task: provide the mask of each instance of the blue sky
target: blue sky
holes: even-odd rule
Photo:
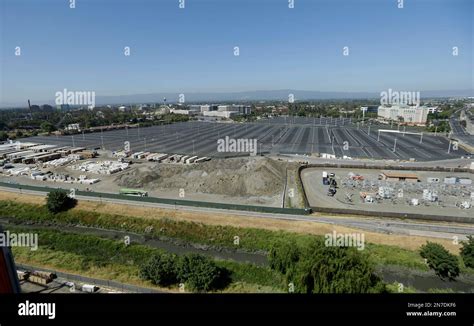
[[[62,90],[93,90],[98,95],[122,95],[161,92],[220,92],[286,89],[329,91],[362,91],[379,92],[388,88],[414,91],[464,89],[473,89],[473,0],[405,0],[403,9],[397,9],[397,0],[295,0],[295,9],[288,9],[288,0],[186,0],[184,9],[178,9],[178,0],[76,0],[76,9],[69,9],[69,0],[0,0],[1,40],[1,103],[25,102],[27,98],[38,101],[54,99],[55,92]],[[125,46],[131,46],[131,55],[127,57],[122,53]],[[459,46],[459,57],[452,56],[452,46]],[[233,46],[240,47],[240,56],[234,56]],[[21,56],[15,56],[15,46],[21,46]],[[342,56],[344,46],[349,46],[349,56]]]

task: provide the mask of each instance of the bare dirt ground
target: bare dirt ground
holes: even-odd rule
[[[45,168],[41,170],[76,177],[86,175],[90,178],[99,178],[100,182],[92,185],[72,184],[62,182],[40,181],[23,176],[16,177],[6,176],[0,176],[1,180],[5,182],[16,182],[22,184],[69,188],[73,187],[82,190],[89,189],[93,191],[111,193],[118,193],[121,188],[136,188],[148,190],[149,196],[171,199],[179,199],[248,205],[257,205],[276,207],[282,207],[283,194],[286,180],[286,169],[290,172],[295,171],[300,164],[293,162],[287,162],[264,157],[249,157],[245,158],[214,159],[207,162],[189,165],[149,162],[142,160],[134,162],[128,169],[111,175],[100,175],[71,169],[69,165],[55,168]],[[87,161],[101,161],[114,159],[105,156]],[[301,194],[298,187],[294,187],[295,197],[300,198]]]
[[[253,158],[217,159],[194,165],[170,164],[137,164],[114,179],[114,183],[121,187],[134,188],[142,188],[148,190],[151,195],[159,194],[163,192],[174,192],[178,195],[180,190],[185,194],[182,198],[187,199],[187,194],[194,194],[223,196],[236,199],[251,204],[264,204],[274,206],[280,206],[282,193],[285,185],[285,171],[287,167],[296,169],[297,165],[276,161],[266,158]]]
[[[81,200],[73,210],[79,210],[92,211],[102,213],[132,216],[139,218],[152,219],[164,217],[182,221],[186,221],[200,223],[210,225],[221,225],[245,228],[256,228],[277,231],[281,230],[303,234],[324,235],[335,231],[339,233],[348,233],[361,232],[357,229],[321,223],[301,221],[272,220],[268,219],[240,216],[231,214],[213,213],[201,213],[157,208],[143,207],[130,205],[107,203],[103,203]],[[457,254],[459,250],[459,245],[455,245],[451,240],[417,236],[408,236],[392,234],[390,235],[364,231],[366,242],[394,246],[411,250],[416,250],[427,241],[438,242],[444,246],[453,253]],[[0,200],[10,200],[18,202],[34,204],[44,204],[44,196],[22,194],[0,191]]]

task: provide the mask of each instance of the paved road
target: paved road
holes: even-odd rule
[[[66,273],[40,267],[30,265],[20,264],[16,264],[17,270],[29,270],[27,271],[37,270],[54,273],[56,274],[58,278],[54,280],[58,287],[66,281],[79,282],[85,284],[90,284],[95,285],[99,287],[105,287],[108,289],[112,289],[116,291],[124,292],[143,293],[167,293],[153,289],[141,287],[109,280],[99,279],[87,277],[75,274]],[[83,292],[78,289],[77,290],[78,294]]]
[[[306,216],[285,214],[277,214],[232,210],[205,208],[184,206],[132,201],[117,199],[107,199],[83,196],[76,196],[80,200],[109,202],[113,203],[145,207],[152,207],[211,214],[217,214],[221,213],[248,217],[278,220],[303,221],[309,222],[322,223],[360,229],[368,231],[389,234],[396,234],[431,237],[451,239],[456,236],[460,240],[465,240],[467,235],[474,235],[474,227],[460,224],[456,224],[425,222],[410,222],[387,218],[344,217],[317,216],[313,215]],[[21,192],[27,194],[42,195],[46,195],[46,192],[41,192],[0,187],[0,190],[12,192]]]
[[[469,135],[466,131],[461,125],[458,119],[458,118],[454,117],[454,116],[449,119],[450,126],[452,130],[452,138],[456,139],[465,144],[473,148],[474,148],[474,135]]]

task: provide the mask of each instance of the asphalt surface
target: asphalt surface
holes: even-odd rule
[[[349,119],[326,119],[300,118],[288,119],[268,119],[254,123],[223,123],[194,121],[142,128],[124,129],[73,135],[75,136],[37,136],[24,139],[25,141],[63,146],[79,146],[91,149],[98,148],[114,151],[123,149],[125,140],[130,142],[132,152],[145,151],[216,157],[227,157],[249,154],[244,152],[236,153],[218,152],[217,141],[224,138],[257,140],[257,154],[288,154],[309,155],[313,153],[325,153],[341,157],[346,156],[365,159],[383,159],[406,160],[413,158],[419,161],[425,161],[455,158],[470,154],[461,149],[448,153],[449,140],[440,134],[436,136],[425,134],[422,139],[419,135],[388,133],[381,132],[379,138],[378,129],[390,129],[390,126],[353,124]]]
[[[449,123],[450,121],[450,125],[452,132],[452,138],[457,139],[466,144],[472,147],[474,147],[474,135],[469,135],[466,131],[461,125],[458,119],[454,117],[451,117]]]
[[[80,285],[76,284],[76,290],[73,292],[63,283],[70,282],[79,282],[82,284],[88,284],[95,285],[101,288],[105,287],[107,289],[101,289],[100,293],[108,292],[112,291],[117,292],[148,293],[165,293],[167,292],[159,291],[154,289],[141,287],[109,280],[100,279],[82,276],[80,275],[62,272],[35,266],[22,264],[16,264],[17,269],[23,271],[30,271],[37,270],[47,272],[55,273],[58,277],[51,283],[46,286],[35,286],[31,284],[22,285],[22,289],[28,287],[29,292],[36,289],[36,292],[41,293],[52,293],[57,292],[64,293],[87,293],[80,290]]]
[[[98,201],[137,206],[144,207],[154,207],[184,211],[213,214],[226,213],[224,214],[276,220],[302,221],[328,224],[342,226],[380,233],[432,237],[448,239],[452,239],[456,236],[460,240],[465,240],[467,235],[474,235],[474,226],[455,224],[445,224],[429,222],[416,222],[400,221],[396,219],[382,218],[317,216],[313,215],[306,216],[285,214],[276,214],[231,210],[206,208],[183,206],[131,201],[119,199],[102,199],[93,197],[81,196],[75,196],[79,200]],[[20,190],[23,194],[46,195],[46,193],[26,190]],[[0,187],[0,190],[20,193],[19,189]]]

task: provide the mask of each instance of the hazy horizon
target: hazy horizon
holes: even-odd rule
[[[427,92],[438,89],[442,92],[473,90],[473,36],[471,16],[473,5],[470,0],[434,0],[404,1],[404,9],[397,8],[397,0],[343,0],[325,1],[297,0],[293,9],[288,8],[288,1],[252,0],[227,0],[225,6],[214,0],[185,1],[185,9],[179,9],[179,1],[123,0],[76,0],[76,8],[70,9],[68,1],[1,0],[2,18],[0,106],[5,107],[30,101],[51,103],[59,90],[94,91],[98,98],[133,96],[140,94],[185,94],[212,93],[227,94],[292,90],[308,90],[299,92],[346,93],[379,93],[390,88],[395,90]],[[130,47],[130,56],[125,55],[125,47]],[[454,46],[458,52],[453,56]]]

